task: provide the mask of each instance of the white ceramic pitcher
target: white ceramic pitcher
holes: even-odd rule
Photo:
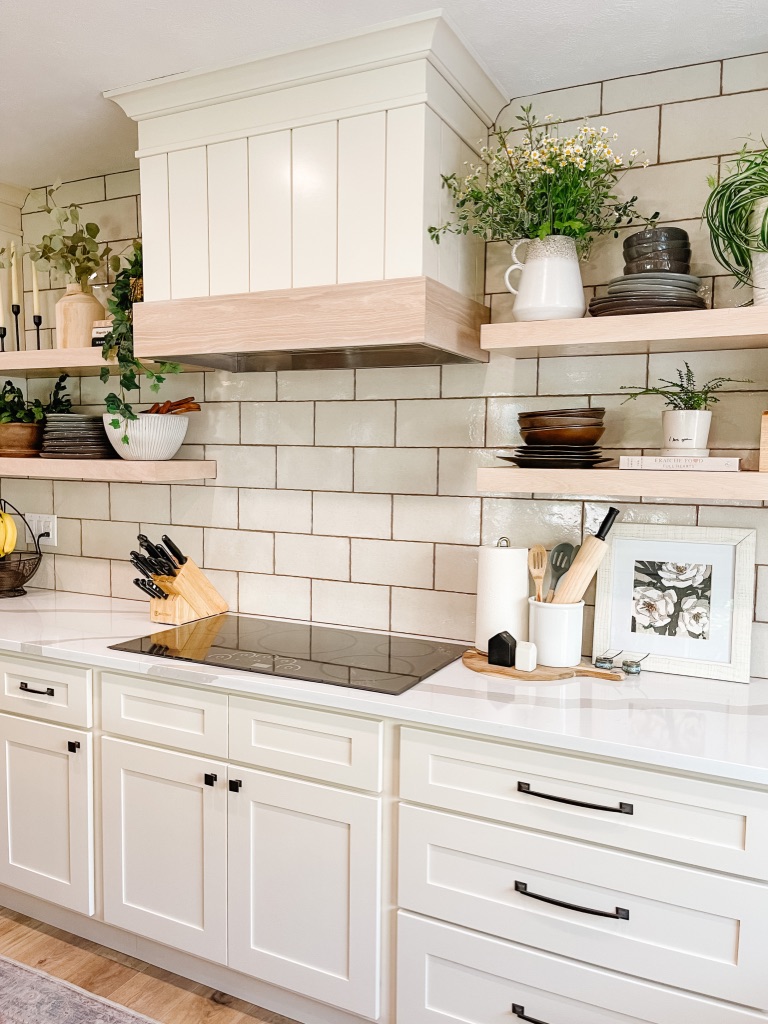
[[[512,244],[512,264],[505,273],[505,282],[509,291],[516,296],[513,312],[514,320],[521,321],[578,318],[584,315],[586,307],[577,252],[574,240],[570,237],[552,235],[543,239],[519,240]],[[528,245],[525,264],[516,259],[517,248],[524,242]],[[510,282],[510,274],[517,269],[522,271],[518,289],[514,288]]]

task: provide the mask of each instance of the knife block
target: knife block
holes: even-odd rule
[[[153,576],[154,582],[170,596],[166,599],[150,598],[150,618],[152,622],[174,625],[179,625],[227,612],[229,608],[226,602],[203,572],[191,559],[187,559],[186,563],[180,568],[176,576]]]

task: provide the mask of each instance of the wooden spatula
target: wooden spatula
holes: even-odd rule
[[[541,545],[535,545],[529,550],[528,563],[529,571],[535,585],[535,595],[537,601],[542,601],[543,597],[543,582],[547,566],[547,553],[545,548]]]

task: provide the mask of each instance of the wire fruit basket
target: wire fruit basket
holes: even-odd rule
[[[40,549],[39,537],[35,535],[24,515],[14,506],[6,500],[0,498],[0,509],[5,512],[13,512],[19,517],[33,539],[35,547],[35,551],[14,551],[0,558],[0,599],[23,596],[27,593],[23,586],[30,581],[38,570],[42,560],[42,553]]]

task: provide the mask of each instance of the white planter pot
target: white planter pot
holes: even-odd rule
[[[127,422],[127,428],[121,419],[117,428],[111,425],[111,421],[116,418],[113,414],[105,413],[103,419],[106,432],[111,444],[122,459],[134,461],[163,461],[172,459],[183,443],[189,425],[188,416],[172,414],[140,414],[137,420]],[[129,438],[129,443],[124,445],[122,438],[126,433]]]
[[[542,240],[519,240],[512,245],[512,264],[505,273],[505,285],[516,297],[513,314],[516,321],[527,321],[576,318],[584,316],[586,306],[578,257],[574,240],[568,237],[552,235]],[[528,243],[525,263],[519,262],[516,257],[517,248],[524,242]],[[518,288],[514,288],[510,282],[510,274],[517,269],[522,271]]]
[[[711,411],[697,410],[668,410],[662,413],[663,443],[662,447],[666,449],[686,450],[695,449],[706,449],[712,415]]]
[[[752,269],[753,299],[754,305],[768,305],[768,253],[758,252],[752,252]],[[750,220],[750,228],[754,231],[759,231],[768,206],[768,196],[767,198],[758,201],[753,208]]]

